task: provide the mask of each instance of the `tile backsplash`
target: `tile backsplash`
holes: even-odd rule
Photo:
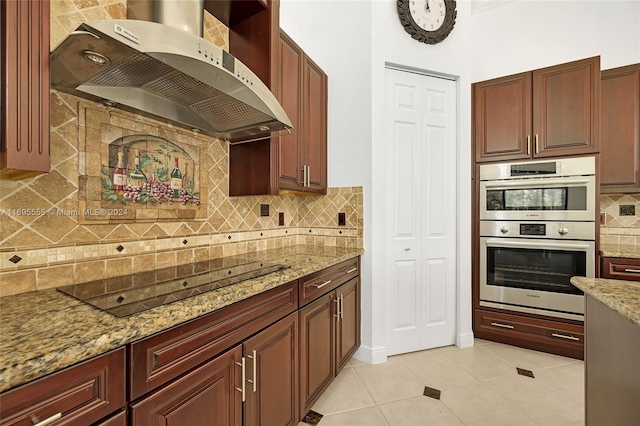
[[[604,214],[604,222],[600,226],[600,240],[601,244],[609,244],[640,245],[640,194],[607,194],[600,197],[600,208],[601,214]],[[635,214],[630,216],[620,215],[620,206],[626,206],[630,205],[635,207]]]
[[[363,247],[363,187],[329,188],[327,196],[272,196],[228,197],[228,143],[52,90],[51,96],[51,173],[19,181],[0,181],[0,297],[9,295],[203,260],[210,258],[298,244],[309,244],[342,247]],[[100,170],[114,131],[124,136],[131,134],[147,134],[191,147],[198,152],[201,205],[197,208],[154,209],[148,208],[127,209],[127,205],[119,206],[126,214],[106,209],[102,201],[91,194],[100,194]],[[83,21],[98,19],[122,19],[126,17],[126,3],[118,0],[51,0],[51,49]],[[227,28],[205,12],[204,37],[224,48],[228,48]],[[269,204],[270,216],[260,217],[260,204]],[[345,213],[346,226],[338,226],[338,213]],[[284,225],[279,225],[280,212],[284,214]],[[100,212],[88,217],[87,212]]]

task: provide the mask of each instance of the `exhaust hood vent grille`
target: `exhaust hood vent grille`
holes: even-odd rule
[[[271,118],[265,114],[242,103],[233,98],[223,94],[220,98],[208,99],[200,103],[191,106],[191,109],[195,111],[207,121],[215,122],[220,131],[229,131],[236,128],[247,126],[254,126],[269,122]]]
[[[125,57],[109,68],[98,74],[86,83],[99,86],[132,87],[140,87],[173,71],[171,67],[145,54],[138,53],[134,53]]]
[[[191,104],[203,101],[207,99],[222,96],[221,92],[201,82],[178,71],[176,71],[164,76],[160,79],[152,82],[145,87],[153,92],[157,92],[169,99],[187,106]]]

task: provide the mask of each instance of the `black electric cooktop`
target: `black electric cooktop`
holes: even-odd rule
[[[124,317],[163,305],[284,269],[290,266],[271,262],[245,259],[241,255],[228,258],[206,261],[120,276],[67,286],[57,288],[62,292],[118,317]]]

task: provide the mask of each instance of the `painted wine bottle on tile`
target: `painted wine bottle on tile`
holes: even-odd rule
[[[138,150],[136,148],[135,152],[134,163],[134,168],[129,174],[130,184],[134,186],[140,186],[144,184],[147,180],[146,176],[142,171],[140,167],[140,155]]]
[[[179,168],[179,161],[178,157],[174,157],[174,168],[171,174],[170,186],[173,191],[173,198],[180,198],[180,192],[182,189],[182,178],[183,176],[181,171]]]
[[[113,187],[114,191],[123,191],[127,183],[127,175],[126,170],[124,167],[124,152],[120,150],[117,154],[118,158],[117,165],[114,171],[113,176]]]

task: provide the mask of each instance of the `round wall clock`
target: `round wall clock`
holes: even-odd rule
[[[454,26],[457,14],[455,0],[397,0],[397,8],[400,20],[404,28],[411,36],[415,40],[429,44],[435,44],[440,42],[446,38],[452,30]]]

